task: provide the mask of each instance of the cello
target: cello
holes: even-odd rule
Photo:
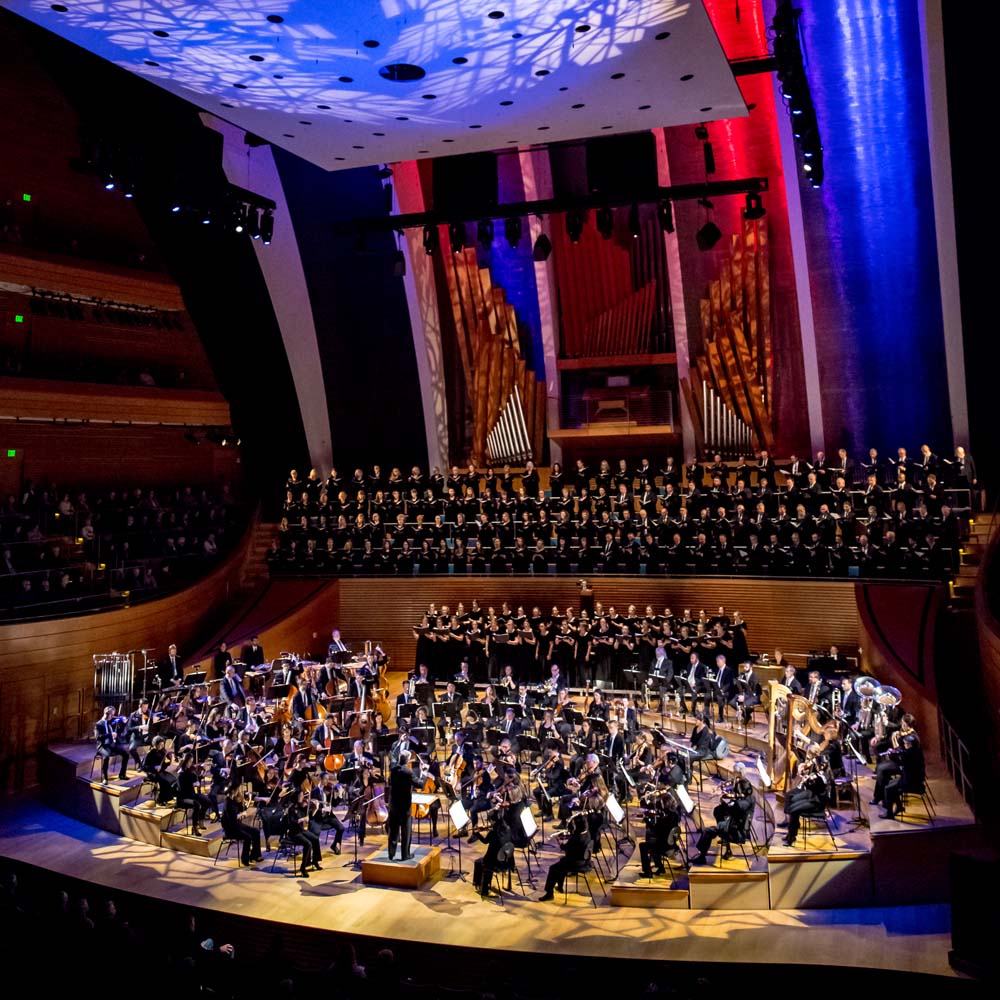
[[[430,814],[431,804],[417,804],[415,803],[411,805],[411,817],[418,820],[427,818]],[[435,790],[436,781],[433,775],[427,772],[425,781],[420,791],[425,794],[433,794]],[[425,775],[424,768],[427,762],[422,758],[416,758],[420,765],[421,776]]]

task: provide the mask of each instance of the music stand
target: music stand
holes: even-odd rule
[[[463,836],[462,832],[469,823],[470,817],[460,798],[452,802],[448,809],[449,821],[449,851],[450,849],[451,828],[454,824],[458,846],[458,869],[453,868],[444,876],[448,878],[454,876],[463,881],[467,881],[462,864],[462,844]]]
[[[397,723],[410,719],[415,715],[419,706],[414,702],[397,705],[396,713]]]
[[[194,670],[183,677],[183,686],[196,686],[204,684],[207,676],[207,671],[201,670]]]
[[[697,688],[691,685],[687,675],[681,674],[675,674],[675,681],[677,682],[682,714],[682,718],[686,719],[688,715],[687,708],[687,694],[690,693],[691,699],[691,714],[696,714],[696,705],[698,696],[698,692]]]
[[[433,703],[434,698],[433,685],[429,682],[419,681],[414,683],[412,693],[416,703],[427,705]]]

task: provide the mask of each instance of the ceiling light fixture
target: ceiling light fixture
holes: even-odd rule
[[[551,242],[545,233],[541,233],[536,240],[533,248],[532,257],[535,262],[543,262],[547,260],[552,252],[552,246]]]
[[[504,224],[504,236],[509,246],[514,250],[519,245],[523,231],[522,219],[518,216],[506,218]]]

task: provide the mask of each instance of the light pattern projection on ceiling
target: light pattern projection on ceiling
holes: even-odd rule
[[[10,0],[3,5],[65,38],[268,140],[328,169],[560,141],[746,115],[747,110],[701,0],[607,0],[585,3],[556,0],[160,0]]]

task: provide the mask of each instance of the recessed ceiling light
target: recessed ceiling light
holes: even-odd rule
[[[568,90],[568,86],[562,86],[558,88],[560,92],[564,92]]]
[[[418,154],[428,154],[430,150],[425,149],[417,150]]]
[[[50,6],[52,10],[56,12],[63,13],[68,12],[68,7],[62,4],[51,4]]]
[[[542,69],[537,71],[533,74],[539,77],[543,77],[549,75],[550,71],[546,69]]]
[[[664,31],[655,35],[655,40],[665,40],[671,36],[671,31]]]
[[[426,100],[432,100],[436,99],[436,95],[434,94],[425,94],[421,97]]]
[[[638,106],[638,110],[647,110],[651,108],[651,105],[646,104],[644,105]]]
[[[241,83],[237,83],[233,85],[236,89],[247,89],[247,85]]]
[[[227,102],[220,102],[220,106],[228,108],[232,108],[236,107],[232,104]]]
[[[459,65],[463,65],[468,63],[468,58],[463,56],[459,56],[452,59],[453,64]]]
[[[349,119],[342,119],[343,123],[347,123],[348,124],[353,123],[353,120]]]
[[[294,134],[287,133],[283,133],[284,137],[289,138],[295,138]]]
[[[334,157],[335,161],[344,161],[346,157],[340,156],[336,156]]]
[[[397,116],[395,120],[400,121],[407,121],[409,120],[408,116]]]
[[[588,24],[583,24],[576,26],[575,31],[579,33],[583,33],[588,32],[592,27]]]
[[[507,144],[516,144],[520,141],[519,140],[513,139],[507,141]]]
[[[478,129],[482,128],[482,124],[472,124],[468,126],[471,129]]]
[[[352,148],[357,150],[361,150],[365,148],[363,145],[353,145]]]
[[[323,104],[319,105],[316,105],[317,109],[324,110],[330,110],[331,106]]]
[[[307,126],[312,124],[312,122],[308,120],[299,120],[299,124],[303,125],[307,125]]]
[[[382,132],[373,132],[372,135],[376,137],[384,137],[386,133]]]
[[[285,78],[284,77],[283,74],[275,74],[274,73],[273,78],[277,80],[281,80]]]
[[[161,29],[157,29],[152,32],[156,37],[164,38],[169,37],[169,32]]]
[[[545,130],[549,130],[550,126],[544,125],[546,126],[542,126],[538,127],[538,130],[541,131]]]
[[[516,32],[511,35],[512,39],[519,39],[523,37],[523,34],[519,32]]]
[[[616,72],[610,76],[611,79],[616,80],[623,78],[627,75],[623,72]]]
[[[708,112],[712,110],[712,106],[707,106],[700,108],[701,113],[702,112]]]
[[[148,60],[144,60],[145,65],[153,67],[157,67],[161,64],[155,61],[146,59]]]
[[[609,130],[613,128],[615,126],[608,124],[610,125],[606,125],[602,126],[602,130]]]
[[[362,42],[364,47],[369,48],[376,48],[380,45],[379,41],[372,39],[368,39]]]
[[[266,21],[277,24],[283,23],[284,19],[282,15],[272,14],[267,16]]]
[[[578,103],[571,106],[574,109],[579,109],[585,107],[585,104],[581,103]]]
[[[257,62],[264,62],[264,57],[260,55],[254,54],[249,56],[249,60]]]
[[[487,16],[491,19],[498,20],[505,18],[505,12],[498,10],[493,11],[489,12]]]
[[[353,82],[353,77],[345,76],[347,75],[338,77],[339,82],[345,83],[349,83]]]
[[[680,80],[685,82],[694,78],[694,74],[688,73],[690,74],[685,74],[680,77]]]
[[[443,143],[453,143],[454,139],[450,138],[441,139]]]
[[[514,102],[511,100],[504,100],[500,102],[499,102],[501,106],[511,106]]]

